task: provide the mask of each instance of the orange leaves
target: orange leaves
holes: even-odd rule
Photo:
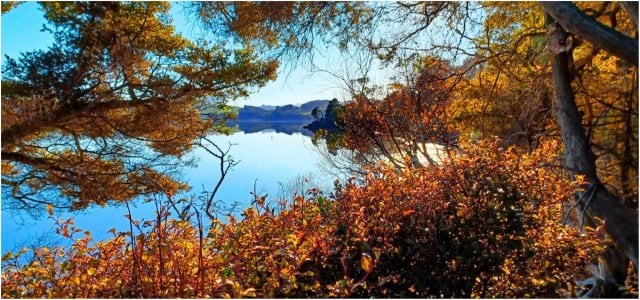
[[[363,186],[349,184],[342,190],[336,204],[341,208],[338,221],[346,230],[346,239],[341,245],[343,259],[352,257],[357,250],[357,267],[367,273],[372,271],[373,260],[361,250],[381,248],[386,250],[375,261],[378,280],[388,274],[394,274],[398,267],[398,262],[392,263],[385,262],[385,258],[393,253],[419,253],[401,263],[405,272],[421,272],[416,266],[429,266],[437,270],[434,279],[442,284],[427,289],[439,289],[445,295],[471,295],[456,294],[465,283],[459,280],[463,277],[478,278],[473,283],[474,289],[489,291],[492,295],[514,297],[526,295],[562,295],[561,291],[521,283],[527,275],[521,272],[547,272],[545,260],[553,260],[554,274],[567,280],[587,262],[581,258],[567,259],[577,252],[593,253],[594,245],[558,223],[562,216],[562,201],[571,196],[574,188],[556,169],[542,169],[543,162],[556,160],[558,153],[552,146],[530,154],[523,154],[514,149],[503,150],[497,141],[486,141],[463,151],[469,154],[453,158],[451,162],[442,166],[398,172],[383,168],[374,168],[367,173]],[[417,295],[428,288],[423,281],[407,283]],[[508,281],[493,281],[499,274],[506,277]],[[564,280],[544,281],[556,285]],[[455,262],[440,266],[442,260]],[[372,287],[368,292],[375,294],[379,291]],[[559,236],[564,237],[560,243],[555,238]],[[536,246],[529,241],[539,241]],[[552,252],[554,257],[546,257]]]
[[[411,215],[415,213],[415,210],[411,209],[407,210],[405,210],[402,212],[403,216],[406,216],[404,217]]]
[[[9,63],[3,77],[3,85],[9,93],[3,93],[2,125],[3,141],[3,184],[12,184],[17,192],[11,195],[17,200],[26,202],[43,195],[52,198],[52,191],[60,193],[58,206],[72,206],[79,210],[95,203],[103,205],[110,201],[126,201],[144,193],[173,192],[184,187],[171,178],[180,158],[191,149],[196,138],[217,130],[229,130],[219,121],[215,123],[202,118],[200,109],[205,106],[224,105],[228,100],[247,95],[253,87],[260,86],[275,78],[278,62],[266,59],[250,46],[239,49],[202,41],[193,42],[176,33],[168,14],[171,4],[158,2],[106,3],[93,2],[85,4],[70,3],[41,3],[50,29],[57,37],[54,45],[44,51],[31,52]],[[139,177],[142,167],[150,168],[164,180],[157,185]]]
[[[368,254],[366,253],[362,253],[361,257],[361,261],[360,265],[363,270],[368,273],[372,271],[373,267],[373,261],[372,257]]]
[[[428,143],[436,143],[447,145],[453,144],[457,138],[449,125],[450,121],[447,111],[450,100],[450,87],[451,83],[448,77],[451,68],[447,62],[432,58],[426,58],[412,82],[398,90],[391,92],[382,99],[371,99],[363,95],[358,95],[350,102],[345,105],[342,123],[344,124],[344,139],[347,148],[357,150],[357,160],[361,163],[372,163],[380,159],[385,159],[397,167],[404,165],[409,166],[417,166],[423,164],[417,156],[423,156],[428,163],[433,163],[430,154],[425,150]],[[406,155],[411,159],[405,161]]]
[[[294,49],[309,49],[319,35],[329,32],[340,37],[341,41],[351,38],[361,30],[356,25],[368,19],[370,8],[360,3],[342,2],[321,3],[311,2],[279,2],[275,3],[259,2],[202,2],[197,5],[198,13],[209,29],[219,35],[221,28],[240,38],[245,42],[257,47],[262,51],[287,48]],[[342,47],[346,47],[345,43],[341,42]]]
[[[277,214],[250,208],[244,211],[244,218],[227,222],[214,221],[206,236],[200,240],[197,227],[188,222],[162,219],[153,221],[149,229],[133,237],[121,234],[102,242],[92,243],[90,235],[75,237],[80,232],[71,221],[60,222],[58,233],[66,237],[72,237],[76,240],[69,249],[38,249],[35,262],[26,265],[18,262],[19,254],[7,253],[3,259],[2,292],[4,297],[183,297],[320,297],[329,296],[358,297],[362,296],[469,297],[482,295],[500,297],[557,297],[563,295],[564,283],[573,281],[599,248],[591,233],[582,237],[577,230],[558,223],[564,214],[561,200],[572,194],[574,187],[552,169],[538,170],[557,153],[552,144],[530,154],[521,154],[515,149],[502,150],[495,140],[479,142],[477,147],[464,149],[447,163],[437,166],[399,171],[387,166],[371,167],[359,183],[354,180],[338,186],[333,198],[297,198],[285,209]]]
[[[468,62],[472,65],[482,61],[456,88],[453,104],[457,109],[452,111],[457,128],[463,132],[461,136],[474,141],[484,136],[498,135],[509,144],[516,144],[534,149],[539,146],[541,137],[546,136],[559,140],[557,125],[552,114],[553,87],[547,75],[550,71],[550,57],[545,48],[544,10],[534,3],[520,2],[482,2],[485,13],[484,32],[473,41],[477,49],[482,49]],[[574,43],[570,56],[577,66],[575,74],[572,74],[576,104],[583,115],[579,116],[585,128],[589,128],[589,138],[596,160],[600,180],[617,190],[629,207],[637,207],[637,166],[628,162],[637,160],[637,131],[638,91],[636,70],[605,51],[598,49],[589,43]],[[637,34],[637,26],[630,26],[629,14],[623,12],[620,5],[609,3],[585,2],[576,4],[581,10],[600,22],[630,36]]]
[[[47,214],[48,212],[49,216],[52,216],[53,214],[53,205],[49,203],[46,206]]]

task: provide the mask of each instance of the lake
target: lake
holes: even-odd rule
[[[328,192],[328,188],[333,186],[334,177],[322,172],[319,166],[323,161],[322,156],[312,143],[308,132],[304,132],[300,124],[250,124],[246,132],[242,131],[229,136],[215,135],[208,137],[224,149],[231,143],[230,155],[239,163],[230,171],[215,198],[229,207],[236,202],[237,213],[250,205],[253,197],[250,193],[255,187],[258,194],[269,194],[268,199],[274,200],[278,196],[284,194],[289,197],[296,182],[302,182],[305,177],[311,182],[304,183],[304,190],[314,185]],[[54,245],[61,241],[53,229],[54,221],[45,217],[37,221],[26,215],[2,210],[1,233],[2,253],[11,250],[17,250],[24,246],[43,245]],[[56,218],[74,218],[76,226],[81,229],[91,231],[94,239],[102,239],[112,236],[108,232],[112,227],[119,231],[129,231],[129,221],[123,216],[128,214],[126,206],[108,206],[104,208],[92,207],[84,211],[75,213],[56,213]],[[187,168],[184,173],[184,178],[193,188],[191,193],[196,194],[212,190],[219,177],[219,160],[210,156],[202,149],[196,149],[195,154],[201,157],[197,168]],[[131,206],[133,218],[140,221],[154,219],[155,204],[137,201]],[[292,126],[299,126],[299,131],[291,130]]]

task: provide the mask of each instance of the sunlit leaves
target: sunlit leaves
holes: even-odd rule
[[[420,158],[428,164],[433,164],[435,159],[427,149],[427,144],[434,143],[450,146],[456,143],[456,134],[449,124],[448,108],[450,101],[450,90],[453,80],[449,77],[451,69],[447,62],[430,57],[426,57],[419,66],[419,71],[407,86],[398,85],[399,89],[389,93],[384,99],[379,100],[370,98],[365,95],[358,95],[345,105],[342,120],[344,131],[344,144],[348,148],[356,151],[358,160],[362,163],[371,163],[383,158],[396,166],[421,166]],[[408,163],[404,161],[406,155],[411,159]]]
[[[460,130],[462,139],[476,140],[482,137],[498,136],[508,143],[534,148],[538,146],[540,137],[557,135],[557,126],[552,114],[553,92],[550,81],[550,55],[546,48],[546,41],[543,11],[538,4],[529,2],[483,2],[482,6],[486,13],[483,23],[483,34],[474,40],[477,55],[464,63],[477,66],[457,85],[452,107],[457,108],[452,114],[456,129]],[[614,187],[630,206],[635,207],[637,195],[637,165],[628,162],[637,160],[637,120],[637,70],[629,65],[578,37],[573,37],[570,65],[576,102],[580,111],[584,113],[581,117],[597,160],[598,176],[609,185]],[[576,3],[581,10],[603,24],[631,36],[638,33],[627,14],[618,3],[591,2]]]
[[[54,34],[56,42],[49,49],[25,53],[19,58],[8,59],[3,68],[2,150],[3,166],[2,170],[3,196],[19,200],[5,207],[33,208],[38,206],[37,197],[45,196],[57,207],[80,209],[95,203],[103,205],[110,201],[126,202],[141,194],[174,193],[187,187],[174,179],[180,164],[188,164],[186,157],[197,137],[217,131],[228,132],[222,120],[209,120],[201,115],[201,108],[209,106],[222,105],[235,98],[248,95],[252,88],[261,86],[274,78],[278,63],[272,60],[265,60],[251,47],[227,47],[203,41],[192,41],[176,33],[169,14],[170,4],[165,2],[77,2],[47,2],[41,4],[47,20],[47,30]]]
[[[569,283],[578,278],[584,266],[599,248],[595,234],[580,235],[578,231],[559,222],[564,217],[563,204],[571,195],[577,185],[562,179],[561,173],[540,167],[557,159],[558,143],[550,141],[533,154],[523,154],[514,148],[502,150],[498,141],[490,141],[466,150],[446,164],[419,169],[398,170],[382,165],[369,169],[360,185],[351,180],[336,190],[331,198],[324,197],[316,191],[281,204],[282,210],[274,213],[263,200],[244,210],[242,221],[230,216],[226,224],[215,219],[200,240],[198,227],[188,222],[169,219],[167,211],[161,207],[157,220],[141,223],[131,218],[132,225],[142,227],[140,233],[121,233],[111,230],[113,237],[105,241],[94,242],[90,235],[75,227],[71,220],[57,222],[58,234],[74,240],[71,248],[43,248],[6,254],[3,259],[2,292],[4,297],[241,297],[355,297],[368,296],[391,297],[407,296],[512,297],[556,297],[569,294]],[[22,259],[27,252],[35,254],[25,265]]]
[[[311,193],[282,202],[278,211],[268,207],[265,198],[257,197],[254,206],[243,211],[242,219],[229,215],[225,223],[214,219],[208,231],[189,222],[170,220],[165,206],[160,208],[157,220],[141,222],[127,216],[140,232],[116,233],[110,240],[95,242],[69,221],[58,221],[57,232],[74,243],[68,249],[41,248],[3,256],[2,292],[4,297],[549,297],[572,296],[572,285],[598,252],[603,223],[580,231],[565,224],[578,223],[567,203],[583,181],[569,182],[560,170],[562,149],[551,114],[553,97],[549,82],[549,54],[545,49],[542,11],[536,3],[481,3],[485,10],[484,31],[476,40],[476,55],[457,68],[442,60],[427,58],[407,85],[395,84],[385,99],[373,100],[359,94],[348,106],[342,118],[347,135],[334,142],[362,153],[363,163],[384,157],[395,166],[375,165],[363,171],[362,177],[339,185],[330,198]],[[274,77],[277,62],[260,60],[255,50],[286,46],[308,50],[316,29],[328,30],[356,24],[368,12],[348,3],[202,3],[201,16],[229,30],[218,38],[238,37],[243,41],[232,48],[181,38],[167,22],[168,3],[44,3],[45,12],[60,42],[49,50],[25,54],[21,60],[8,60],[3,85],[3,160],[3,182],[11,196],[23,198],[52,185],[57,193],[78,199],[73,208],[131,199],[140,194],[163,194],[170,197],[187,187],[156,166],[172,167],[163,157],[180,157],[191,149],[191,140],[213,128],[222,132],[222,122],[203,120],[199,113],[204,100],[224,105],[227,99],[249,94],[248,86],[259,86]],[[637,94],[637,70],[615,58],[576,39],[572,63],[576,97],[605,184],[634,204],[637,198]],[[478,145],[462,144],[446,163],[424,167],[414,159],[426,142],[450,143],[455,131]],[[633,35],[638,31],[615,3],[579,3],[580,7],[602,22]],[[484,137],[496,134],[506,141],[480,141]],[[466,73],[452,81],[450,71]],[[527,145],[527,151],[511,145]],[[52,215],[53,203],[46,210]]]
[[[361,256],[361,269],[368,273],[372,271],[373,265],[371,264],[373,264],[371,256],[369,254],[363,253]]]
[[[223,36],[231,36],[235,38],[232,42],[237,42],[255,47],[265,54],[275,50],[274,55],[279,56],[286,52],[297,58],[303,55],[312,53],[313,46],[321,44],[320,39],[324,41],[331,41],[342,47],[359,32],[369,25],[368,21],[372,14],[370,7],[364,2],[282,2],[275,3],[261,2],[199,2],[194,4],[192,8],[194,12],[201,20],[209,31],[218,37]]]

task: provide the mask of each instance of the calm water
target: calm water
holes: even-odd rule
[[[254,188],[254,181],[257,192],[261,194],[269,194],[268,199],[274,200],[278,195],[286,194],[290,195],[295,182],[299,182],[304,178],[310,179],[312,183],[305,183],[305,189],[313,184],[325,189],[332,186],[333,178],[319,171],[319,166],[322,162],[321,156],[312,143],[310,138],[299,132],[291,134],[269,130],[249,133],[239,132],[229,136],[211,136],[210,138],[224,149],[231,143],[233,144],[230,154],[239,163],[229,172],[215,198],[228,206],[236,202],[238,210],[247,207],[253,198],[250,194]],[[56,244],[59,240],[53,230],[54,221],[46,218],[38,220],[8,211],[2,211],[1,230],[2,253],[20,248],[26,245]],[[124,215],[128,213],[125,206],[109,207],[102,208],[98,207],[74,214],[67,213],[55,215],[59,218],[73,217],[78,228],[91,231],[95,239],[102,239],[112,236],[108,232],[112,227],[119,231],[128,231],[129,224]],[[191,192],[195,194],[212,190],[219,177],[219,161],[207,155],[204,150],[199,149],[195,151],[201,158],[197,168],[185,170],[184,177],[193,187]],[[137,220],[153,220],[155,207],[153,203],[142,203],[138,201],[132,208],[133,218]]]

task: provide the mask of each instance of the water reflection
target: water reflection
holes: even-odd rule
[[[306,125],[310,122],[304,121],[305,122],[295,121],[276,121],[272,122],[258,121],[241,121],[237,123],[238,128],[245,133],[251,133],[265,131],[274,131],[277,133],[282,133],[286,134],[291,135],[295,133],[300,133],[306,136],[310,137],[314,134],[309,130],[302,127]]]
[[[232,144],[230,155],[240,163],[229,172],[215,198],[226,206],[236,204],[238,209],[246,208],[253,199],[250,193],[255,189],[258,194],[269,194],[269,200],[276,200],[281,197],[290,197],[295,188],[309,188],[313,185],[329,189],[334,179],[319,170],[318,165],[322,158],[316,147],[312,144],[309,131],[301,127],[307,124],[296,122],[252,122],[239,125],[242,131],[228,136],[222,135],[213,135],[208,137],[222,147]],[[43,245],[43,238],[52,244],[56,244],[54,230],[55,222],[45,217],[35,220],[26,214],[14,211],[2,210],[2,253],[27,245]],[[118,233],[129,231],[129,223],[124,215],[128,214],[127,208],[119,204],[105,207],[93,207],[78,213],[59,213],[54,217],[64,219],[73,217],[78,228],[92,232],[93,237],[99,240],[110,237],[109,230],[114,227]],[[192,186],[191,194],[198,195],[205,191],[210,191],[219,177],[219,163],[202,149],[196,149],[194,155],[201,157],[197,168],[190,168],[185,170],[183,179]],[[135,220],[154,220],[154,204],[137,201],[131,204],[132,215]]]

